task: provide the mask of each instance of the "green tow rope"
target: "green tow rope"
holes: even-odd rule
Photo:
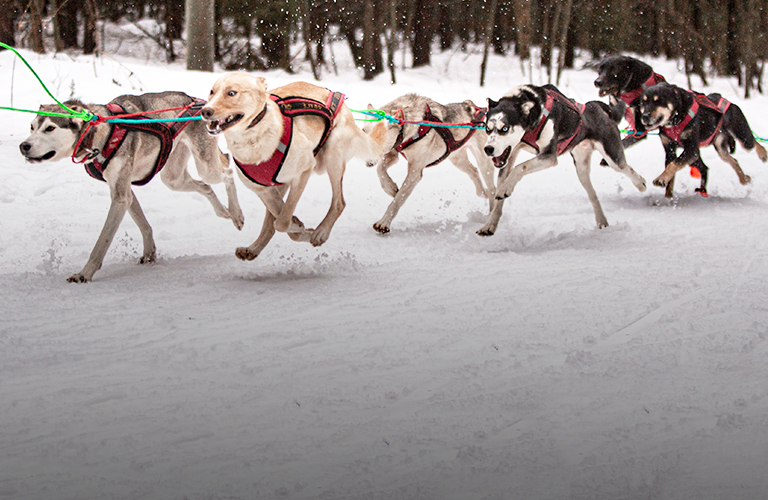
[[[11,51],[23,62],[36,78],[45,91],[60,107],[69,113],[61,113],[37,111],[7,107],[0,107],[0,109],[13,111],[17,111],[37,114],[45,116],[74,117],[89,121],[94,115],[88,111],[77,111],[70,108],[56,99],[45,85],[40,77],[21,54],[14,48],[4,43],[0,42],[0,47]]]

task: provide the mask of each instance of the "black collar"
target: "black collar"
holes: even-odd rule
[[[260,113],[256,116],[248,126],[247,128],[251,128],[260,122],[264,117],[266,113],[267,109],[267,104],[265,103],[264,107]]]

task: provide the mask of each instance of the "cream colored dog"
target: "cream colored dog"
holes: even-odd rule
[[[265,79],[244,73],[231,73],[223,76],[212,87],[208,103],[201,112],[211,135],[223,133],[230,151],[236,161],[238,173],[244,184],[258,195],[267,208],[260,236],[251,246],[238,248],[235,253],[240,259],[251,260],[257,257],[274,235],[275,231],[286,232],[294,241],[308,241],[315,246],[322,245],[328,238],[332,228],[345,206],[342,190],[342,181],[346,163],[355,156],[371,163],[377,161],[382,153],[386,128],[383,124],[368,136],[356,125],[352,114],[344,104],[342,95],[308,83],[298,82],[274,89],[268,93]],[[312,171],[320,173],[327,172],[331,182],[332,196],[331,206],[322,222],[314,229],[306,228],[293,214]],[[328,111],[328,104],[334,96],[340,96],[334,104],[329,120],[313,113],[288,116],[299,106],[324,113]],[[278,163],[278,167],[263,175],[264,167]],[[294,95],[301,101],[298,105],[289,100],[279,100]]]

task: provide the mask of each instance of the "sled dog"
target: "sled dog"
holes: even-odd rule
[[[488,100],[486,123],[487,143],[483,151],[492,159],[495,166],[502,169],[499,174],[495,204],[488,221],[477,233],[483,236],[494,235],[502,212],[503,200],[512,193],[516,185],[524,176],[556,165],[558,156],[568,152],[572,155],[579,180],[587,192],[594,211],[598,227],[605,228],[608,224],[590,179],[590,160],[592,152],[596,150],[605,158],[611,168],[627,176],[642,193],[646,188],[645,180],[628,165],[625,158],[617,123],[620,118],[618,111],[601,102],[591,101],[584,105],[566,98],[552,85],[538,86],[524,85],[512,90],[498,101]],[[535,154],[534,158],[515,165],[515,160],[520,150],[526,150]]]
[[[229,73],[218,79],[211,89],[208,103],[201,111],[210,135],[223,134],[235,161],[240,178],[264,203],[266,212],[261,233],[252,245],[236,249],[237,258],[251,260],[257,257],[277,231],[284,232],[294,241],[306,241],[315,246],[322,245],[328,238],[333,226],[345,207],[342,184],[346,163],[355,156],[371,163],[378,160],[382,153],[381,143],[386,131],[384,124],[380,124],[369,137],[357,126],[351,113],[344,103],[344,95],[308,83],[298,82],[267,91],[266,79],[243,73]],[[331,205],[325,217],[315,229],[306,228],[293,214],[312,171],[329,174],[332,191]]]
[[[639,119],[638,107],[643,90],[658,83],[666,81],[663,76],[655,72],[651,66],[635,58],[621,55],[612,55],[604,58],[598,62],[595,68],[598,72],[598,76],[594,83],[598,90],[598,94],[602,97],[608,95],[612,106],[619,105],[623,102],[626,107],[624,114],[630,133],[621,141],[626,149],[647,137],[647,132]]]
[[[393,219],[422,177],[424,168],[438,164],[447,159],[460,170],[468,175],[475,186],[477,195],[492,200],[495,194],[494,173],[492,162],[481,152],[487,139],[484,129],[461,127],[452,128],[408,123],[388,123],[385,143],[385,152],[377,166],[377,172],[383,190],[393,198],[384,215],[373,227],[379,233],[389,233]],[[483,125],[485,110],[476,106],[471,100],[443,105],[428,98],[412,93],[397,98],[379,108],[388,114],[406,122],[421,122]],[[399,153],[408,161],[406,177],[399,189],[388,173],[388,169],[397,162]],[[471,151],[481,172],[469,160],[467,150]],[[373,129],[370,125],[363,130]]]
[[[29,163],[57,161],[70,156],[76,161],[84,164],[87,172],[92,176],[108,183],[111,195],[111,203],[105,224],[87,262],[82,270],[67,279],[71,282],[88,282],[101,266],[105,255],[127,210],[141,231],[143,242],[143,253],[140,264],[155,261],[156,251],[151,228],[132,189],[132,185],[144,185],[158,172],[163,183],[172,190],[198,192],[209,200],[218,216],[230,219],[239,230],[243,227],[244,219],[237,197],[232,172],[228,166],[229,158],[218,149],[216,140],[207,134],[204,124],[198,121],[133,125],[107,123],[89,124],[78,118],[38,116],[32,122],[30,136],[20,144],[20,151]],[[118,97],[106,105],[84,104],[78,101],[69,101],[65,104],[75,111],[87,110],[99,116],[140,113],[163,109],[176,110],[150,114],[146,118],[174,118],[180,115],[191,116],[199,112],[203,102],[178,92],[162,92]],[[209,185],[209,183],[225,183],[229,208],[223,206]],[[194,180],[187,169],[190,156],[194,158],[195,164],[202,181]],[[44,105],[39,109],[50,112],[62,112],[58,105]]]
[[[701,186],[695,190],[707,197],[708,168],[700,158],[700,148],[713,145],[719,156],[734,169],[742,186],[752,181],[742,170],[733,155],[736,140],[748,151],[755,149],[762,163],[768,160],[766,150],[757,142],[741,109],[716,93],[705,95],[666,83],[662,83],[646,88],[640,100],[639,108],[642,124],[649,130],[658,129],[666,155],[666,166],[662,174],[653,181],[654,185],[666,188],[665,197],[673,197],[674,173],[690,164],[694,176],[701,176]],[[683,147],[682,153],[678,156],[676,150]]]

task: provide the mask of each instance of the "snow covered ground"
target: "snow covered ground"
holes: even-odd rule
[[[507,204],[496,236],[477,237],[488,207],[463,173],[446,164],[430,168],[385,237],[371,229],[389,203],[372,169],[352,161],[344,178],[347,207],[326,244],[316,249],[278,234],[256,261],[240,262],[233,249],[251,243],[258,233],[265,208],[239,184],[247,224],[242,232],[214,214],[204,197],[168,191],[158,179],[136,191],[155,234],[160,261],[140,267],[141,237],[127,216],[94,282],[81,286],[65,280],[83,266],[103,223],[109,202],[107,188],[70,163],[26,165],[16,147],[26,137],[31,116],[3,111],[0,134],[0,500],[163,499],[436,499],[768,499],[768,341],[768,167],[743,149],[736,155],[753,184],[744,187],[710,147],[702,155],[711,168],[708,200],[693,193],[698,181],[678,173],[676,200],[668,203],[659,187],[640,194],[626,178],[593,163],[593,180],[611,227],[599,230],[568,156],[555,168],[524,178]],[[413,90],[446,102],[472,99],[478,104],[530,79],[511,56],[491,58],[486,88],[478,87],[480,54],[436,53],[433,68],[399,71],[395,87],[384,76],[362,83],[341,44],[336,45],[339,75],[327,70],[321,84],[346,93],[351,108],[381,104]],[[120,94],[173,89],[204,97],[217,76],[126,55],[126,46],[109,57],[25,54],[57,96],[103,103]],[[0,56],[0,104],[32,108],[50,100],[20,63],[5,51]],[[745,102],[731,80],[715,79],[710,87],[742,106],[757,134],[768,135],[768,99],[762,95]],[[331,197],[326,177],[313,176],[296,213],[310,227],[321,221]],[[664,165],[659,140],[653,137],[628,152],[629,163],[650,182]],[[581,102],[596,98],[593,70],[565,71],[560,89]],[[651,61],[657,71],[684,87],[687,79],[672,61]],[[305,69],[296,74],[266,73],[271,87],[311,76]],[[399,183],[406,171],[403,161],[391,170]],[[532,81],[543,83],[537,68]]]

